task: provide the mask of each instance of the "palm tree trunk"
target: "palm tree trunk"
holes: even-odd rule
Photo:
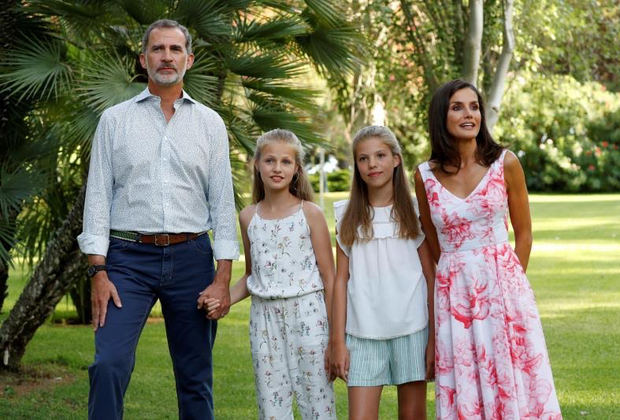
[[[76,237],[82,229],[82,217],[85,192],[85,184],[76,198],[72,209],[63,223],[50,240],[45,253],[17,302],[0,328],[0,370],[18,370],[27,345],[36,331],[45,321],[53,311],[56,305],[60,300],[71,288],[76,277],[76,272],[65,271],[68,266],[76,270],[81,266],[74,262],[79,259],[75,251],[76,247]]]

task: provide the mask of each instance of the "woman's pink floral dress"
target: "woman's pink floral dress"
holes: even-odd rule
[[[436,361],[436,403],[438,419],[561,419],[542,328],[533,292],[517,257],[508,241],[507,224],[507,194],[504,182],[504,153],[493,163],[474,191],[464,199],[455,196],[440,184],[431,171],[428,162],[419,165],[441,250],[441,254],[437,269],[435,291]]]

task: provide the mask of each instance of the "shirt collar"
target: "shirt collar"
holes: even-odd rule
[[[140,102],[145,100],[151,97],[156,97],[156,95],[151,94],[147,86],[143,91],[134,98],[135,102]],[[182,96],[180,99],[196,104],[198,102],[197,101],[190,97],[188,93],[184,90],[182,90]]]

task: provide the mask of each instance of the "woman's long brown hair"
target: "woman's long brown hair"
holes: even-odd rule
[[[356,241],[370,241],[374,235],[372,227],[373,210],[369,200],[367,184],[362,179],[357,166],[357,146],[362,142],[371,138],[379,139],[390,149],[392,154],[400,157],[400,164],[394,168],[392,180],[393,186],[393,202],[391,216],[399,225],[399,234],[400,238],[412,239],[416,238],[420,232],[417,215],[413,205],[411,193],[404,168],[400,145],[391,130],[382,126],[369,126],[357,131],[352,144],[352,149],[354,161],[354,173],[348,205],[342,218],[339,234],[342,243],[346,246],[350,246]]]

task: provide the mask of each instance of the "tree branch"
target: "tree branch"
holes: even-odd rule
[[[515,42],[512,20],[513,12],[513,0],[503,0],[504,12],[504,22],[503,43],[502,50],[488,96],[487,101],[487,125],[491,132],[498,119],[501,102],[504,92],[506,79],[512,56],[514,50]]]
[[[463,79],[475,85],[477,84],[478,72],[481,50],[483,27],[483,5],[482,0],[470,0],[470,4],[469,29],[465,44],[464,53]]]

